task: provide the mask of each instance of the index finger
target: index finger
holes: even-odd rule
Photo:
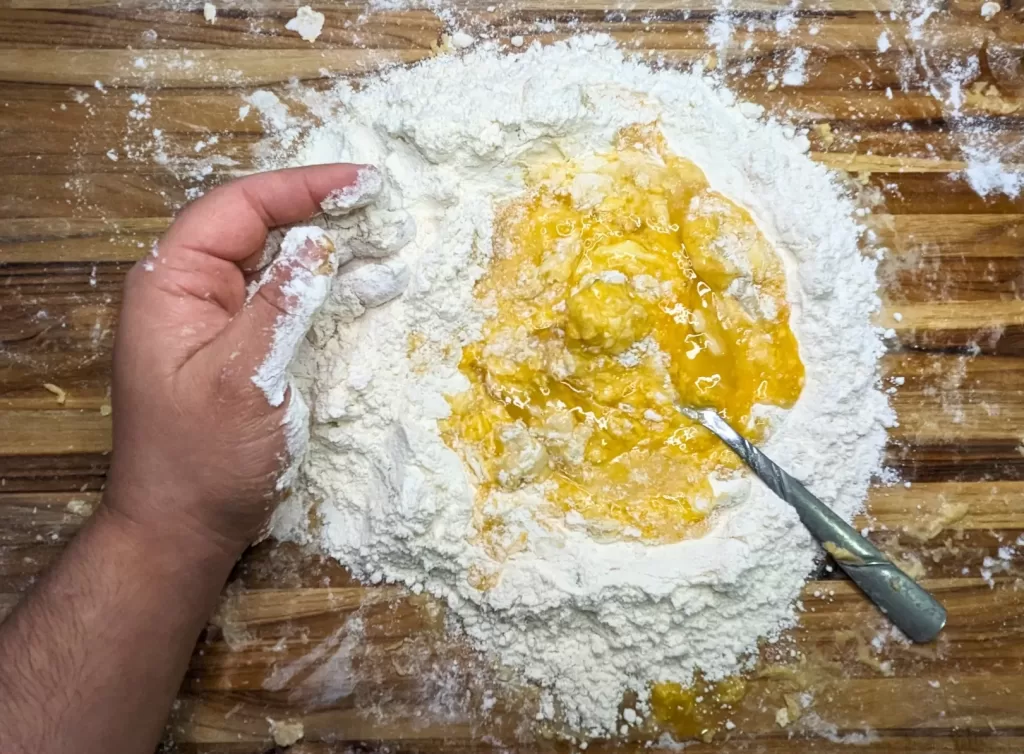
[[[262,249],[268,231],[275,227],[304,221],[321,211],[320,204],[330,193],[354,184],[360,171],[367,166],[340,163],[287,169],[252,175],[219,187],[186,208],[174,222],[161,242],[159,251],[173,254],[174,249],[188,249],[238,263]]]

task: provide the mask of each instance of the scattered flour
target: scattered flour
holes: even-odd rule
[[[785,70],[782,77],[782,83],[787,86],[802,86],[807,82],[806,65],[808,58],[808,51],[803,48],[796,48],[791,54]]]
[[[91,515],[95,509],[96,503],[79,499],[73,499],[67,503],[66,508],[67,512],[80,517],[85,518]]]
[[[775,20],[774,27],[776,32],[782,36],[786,36],[796,29],[797,25],[797,19],[796,14],[791,11],[787,11],[779,14]]]
[[[286,29],[298,33],[301,38],[309,42],[314,42],[320,35],[324,26],[325,20],[324,14],[314,10],[309,6],[300,6],[295,17],[286,23]]]
[[[997,193],[1003,193],[1012,198],[1016,198],[1024,185],[1024,173],[1019,170],[1008,170],[994,151],[976,146],[967,146],[964,150],[968,163],[964,173],[968,182],[975,192],[984,197]]]
[[[732,17],[726,11],[715,15],[708,26],[705,34],[707,43],[724,59],[730,43],[735,32],[735,28]]]
[[[341,79],[330,92],[298,94],[318,119],[297,123],[278,98],[259,92],[248,100],[265,118],[264,168],[342,161],[378,166],[371,204],[336,195],[325,208],[343,207],[349,214],[322,218],[343,267],[329,293],[319,280],[315,301],[325,301],[305,342],[291,321],[282,322],[280,342],[255,378],[273,402],[283,400],[290,355],[298,348],[290,379],[310,403],[312,432],[298,490],[274,516],[277,537],[319,545],[368,583],[401,582],[416,592],[426,590],[447,602],[473,644],[552,692],[558,704],[544,707],[590,735],[612,733],[624,691],[634,689],[643,701],[650,680],[689,681],[696,667],[713,680],[737,671],[762,636],[772,637],[795,620],[793,604],[819,552],[791,509],[746,475],[725,486],[707,535],[658,547],[630,539],[597,542],[568,515],[563,523],[535,517],[543,491],[529,484],[507,494],[498,515],[512,538],[524,536],[524,549],[501,561],[480,546],[472,485],[461,460],[442,440],[436,423],[450,412],[445,397],[468,386],[457,366],[460,345],[475,341],[487,316],[472,291],[491,255],[494,204],[523,192],[523,164],[550,153],[578,156],[608,149],[620,127],[658,122],[671,150],[701,166],[712,186],[747,208],[787,261],[792,315],[807,373],[804,392],[792,411],[764,410],[775,427],[765,449],[848,520],[862,506],[870,478],[878,468],[890,410],[877,385],[876,365],[883,346],[869,320],[877,307],[875,262],[859,252],[854,207],[826,169],[807,158],[807,139],[778,124],[759,120],[760,108],[742,104],[700,74],[652,69],[623,55],[607,38],[590,36],[503,56],[492,42],[480,42],[469,54],[437,57],[412,68],[387,70],[356,88]],[[500,575],[490,588],[477,588],[480,571]],[[315,506],[322,525],[309,529],[307,507]]]
[[[460,30],[455,32],[451,36],[451,42],[453,47],[457,49],[466,49],[472,46],[476,41],[473,36],[463,31]]]
[[[257,108],[264,122],[278,134],[284,133],[290,124],[292,119],[287,108],[274,93],[264,90],[260,90],[251,94],[247,99],[248,105]],[[247,108],[246,115],[250,112]]]

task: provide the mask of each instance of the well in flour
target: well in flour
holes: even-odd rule
[[[550,506],[544,491],[533,485],[494,490],[488,513],[500,518],[503,542],[513,543],[497,559],[480,538],[475,470],[445,442],[440,425],[453,417],[449,400],[472,386],[458,365],[464,350],[481,341],[494,312],[473,293],[494,262],[496,208],[526,197],[529,167],[557,158],[578,161],[611,151],[621,130],[639,126],[655,130],[672,154],[698,165],[711,189],[746,211],[785,267],[785,305],[804,368],[804,385],[791,409],[756,403],[751,413],[771,430],[764,447],[847,519],[859,509],[879,460],[890,412],[876,385],[876,362],[882,347],[869,319],[877,306],[874,262],[860,255],[852,206],[826,169],[808,159],[806,139],[758,115],[697,73],[656,70],[625,56],[605,37],[582,37],[508,56],[484,42],[465,55],[438,57],[411,68],[385,71],[356,89],[342,81],[329,93],[304,96],[319,122],[299,123],[267,96],[249,99],[285,129],[264,144],[265,167],[344,161],[378,166],[383,182],[375,201],[341,222],[327,218],[326,231],[351,253],[294,364],[293,380],[310,402],[312,435],[297,494],[277,513],[276,535],[316,545],[338,558],[361,579],[403,583],[446,600],[472,644],[551,691],[555,703],[546,708],[588,735],[613,733],[624,691],[633,689],[644,706],[653,682],[690,683],[696,669],[711,683],[734,673],[762,636],[774,636],[794,620],[793,603],[819,552],[790,509],[746,474],[716,481],[716,507],[701,536],[654,543],[639,537],[598,538],[571,512],[541,520],[532,513]],[[396,281],[378,296],[357,274]],[[639,345],[618,355],[629,364],[644,358]],[[316,506],[320,527],[308,528],[307,506]]]
[[[803,369],[788,321],[785,278],[780,260],[747,214],[709,187],[698,167],[669,153],[657,128],[631,127],[617,134],[613,150],[571,161],[540,162],[529,169],[526,198],[503,205],[496,214],[492,260],[476,287],[477,307],[497,312],[484,323],[482,338],[464,347],[459,365],[471,388],[448,398],[453,415],[441,423],[442,437],[464,460],[476,490],[481,540],[496,557],[490,579],[499,579],[506,553],[522,545],[520,532],[509,528],[495,507],[544,500],[548,508],[531,514],[585,528],[596,540],[625,536],[664,543],[703,535],[716,499],[715,484],[735,476],[741,463],[725,446],[678,412],[677,405],[716,407],[755,440],[763,440],[769,424],[755,413],[754,406],[792,407],[802,389]]]

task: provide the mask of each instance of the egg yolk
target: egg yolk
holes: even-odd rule
[[[740,463],[710,434],[678,413],[676,404],[714,407],[750,440],[762,440],[765,429],[755,405],[791,407],[801,392],[804,373],[789,319],[783,263],[747,212],[709,187],[699,167],[670,153],[656,129],[636,127],[621,132],[613,150],[579,159],[549,162],[529,168],[526,195],[497,208],[492,259],[476,290],[480,305],[492,313],[479,340],[464,347],[459,365],[471,387],[448,398],[452,413],[442,424],[443,438],[463,457],[483,497],[538,484],[552,515],[573,518],[594,537],[665,543],[700,535],[715,501],[709,475],[728,476]],[[482,534],[502,542],[502,520],[482,515]],[[522,544],[521,537],[503,545],[506,554]]]

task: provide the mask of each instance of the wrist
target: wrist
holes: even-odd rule
[[[223,566],[230,570],[249,544],[246,540],[229,537],[196,520],[188,511],[190,507],[168,495],[161,499],[153,493],[122,482],[110,481],[96,512],[97,525],[109,530],[124,541],[137,547],[145,554],[159,555],[166,552],[176,559],[187,558],[191,561]]]

